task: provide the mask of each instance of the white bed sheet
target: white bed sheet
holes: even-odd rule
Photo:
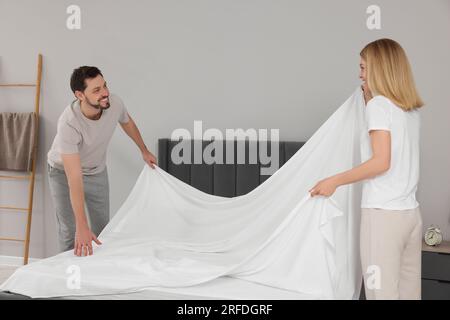
[[[320,180],[360,164],[360,137],[369,133],[362,129],[364,104],[361,88],[357,89],[284,165],[262,184],[247,194],[232,199],[207,194],[181,181],[159,168],[153,170],[145,166],[128,198],[99,236],[102,246],[94,245],[94,256],[76,257],[70,251],[21,267],[2,285],[0,289],[36,298],[71,296],[118,295],[140,291],[158,292],[240,299],[276,298],[282,292],[294,292],[314,295],[327,299],[351,299],[359,296],[361,273],[359,254],[359,230],[360,198],[357,184],[340,186],[331,197],[311,197],[308,190]],[[229,281],[222,277],[231,277],[238,280]],[[77,292],[70,288],[78,283]]]

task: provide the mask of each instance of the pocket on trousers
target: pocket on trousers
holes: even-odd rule
[[[416,210],[416,214],[418,218],[418,224],[423,225],[423,221],[421,213],[420,207],[418,207],[414,210]]]
[[[64,171],[51,166],[50,164],[47,164],[48,172],[49,176],[52,176],[64,174],[65,176],[65,172]]]

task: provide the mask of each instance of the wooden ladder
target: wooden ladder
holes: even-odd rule
[[[27,212],[27,219],[25,239],[0,237],[0,240],[7,241],[15,241],[24,243],[24,252],[23,261],[24,265],[28,263],[31,225],[32,218],[33,200],[34,189],[36,169],[39,125],[40,97],[42,66],[42,55],[38,54],[37,73],[36,83],[22,83],[0,84],[0,87],[35,87],[35,112],[36,122],[34,139],[34,147],[32,151],[32,157],[31,172],[26,175],[0,175],[0,179],[29,180],[28,191],[28,207],[0,206],[0,209]]]

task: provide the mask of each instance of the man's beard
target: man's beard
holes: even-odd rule
[[[105,110],[109,108],[110,107],[110,103],[108,102],[106,106],[104,107],[101,106],[99,102],[99,100],[97,104],[92,104],[89,99],[89,98],[86,97],[86,101],[89,106],[98,110]]]

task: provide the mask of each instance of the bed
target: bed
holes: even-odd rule
[[[175,164],[171,158],[171,152],[178,142],[165,138],[158,140],[158,165],[167,172],[188,184],[207,193],[225,197],[234,197],[248,193],[266,180],[270,176],[261,174],[261,167],[268,166],[262,164],[258,155],[256,163],[250,164],[248,153],[252,142],[245,141],[244,145],[246,162],[238,165],[235,160],[233,164],[225,164],[227,147],[232,146],[236,161],[238,142],[222,142],[224,146],[223,150],[224,164],[207,164],[203,162],[199,164]],[[276,288],[229,277],[224,277],[199,285],[185,288],[174,293],[170,288],[151,288],[137,292],[117,295],[75,296],[54,299],[181,299],[185,300],[196,299],[315,299],[313,297],[286,290]],[[277,167],[281,167],[285,163],[303,146],[305,142],[297,141],[283,141],[278,143],[278,160]],[[31,299],[28,297],[7,292],[0,292],[0,300]],[[269,155],[273,154],[270,142],[265,142]],[[212,141],[201,141],[203,151]],[[208,290],[208,297],[198,293],[205,292],[205,286]],[[184,141],[193,147],[194,140]]]

